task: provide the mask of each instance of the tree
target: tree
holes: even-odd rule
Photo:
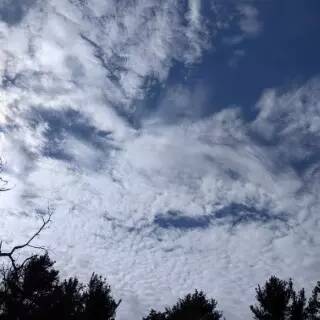
[[[218,320],[222,318],[222,313],[216,310],[217,304],[216,300],[212,299],[207,299],[205,294],[201,291],[194,290],[196,291],[192,294],[187,294],[184,298],[179,300],[172,308],[168,308],[162,313],[151,310],[148,316],[143,319],[145,320]]]
[[[121,301],[121,299],[117,304],[111,296],[111,290],[109,285],[107,285],[105,280],[100,276],[93,274],[90,280],[86,290],[83,295],[84,310],[82,319],[88,320],[95,319],[99,320],[108,319],[113,319],[117,308]]]
[[[158,312],[153,309],[152,308],[148,316],[142,319],[145,320],[166,320],[166,313],[164,312]]]
[[[298,295],[293,289],[292,296],[292,300],[289,311],[289,319],[292,320],[305,320],[307,317],[306,302],[305,293],[304,289],[301,289],[298,293]]]
[[[0,301],[1,319],[39,319],[47,313],[51,314],[52,308],[56,301],[57,300],[52,298],[57,294],[58,282],[58,272],[52,268],[53,263],[46,254],[42,256],[32,256],[25,265],[16,269],[12,268],[3,272],[3,276],[0,288]]]
[[[44,251],[47,252],[47,251],[44,247],[32,245],[32,241],[37,237],[40,235],[40,234],[46,227],[51,221],[52,213],[53,215],[53,210],[50,208],[48,208],[48,214],[46,218],[46,220],[42,215],[41,218],[42,220],[42,224],[39,228],[25,243],[18,245],[14,246],[11,250],[4,252],[2,250],[2,241],[0,241],[0,257],[6,257],[10,259],[12,267],[16,272],[18,272],[18,268],[16,264],[16,259],[15,261],[14,255],[17,251],[22,249],[28,247],[35,249],[39,249]],[[28,257],[20,266],[21,267],[32,257]]]
[[[91,319],[100,320],[113,320],[118,305],[112,297],[110,287],[103,278],[93,274],[88,284],[84,285],[76,278],[72,278],[62,281],[59,278],[59,272],[53,268],[54,262],[52,262],[47,254],[40,256],[32,256],[23,266],[19,266],[17,269],[11,268],[3,272],[0,287],[0,320],[16,320],[20,319],[27,320],[54,320],[58,319],[65,320],[87,320]]]
[[[258,320],[304,320],[308,319],[308,310],[306,306],[306,301],[304,288],[297,292],[294,290],[292,280],[286,281],[273,276],[265,283],[262,289],[259,285],[256,289],[256,297],[258,304],[254,306],[251,305],[250,308],[254,315],[254,318]]]
[[[25,248],[28,247],[35,249],[39,249],[45,251],[47,254],[47,250],[43,247],[38,246],[34,246],[32,243],[34,239],[38,237],[40,234],[47,226],[51,221],[51,218],[54,210],[48,206],[48,213],[46,218],[44,218],[41,214],[42,224],[39,228],[25,243],[18,245],[14,246],[11,250],[4,252],[2,250],[2,245],[3,243],[1,239],[0,242],[0,258],[3,257],[9,258],[12,266],[15,271],[18,272],[18,270],[14,256],[14,255],[17,251]],[[2,192],[10,190],[11,189],[6,187],[6,186],[8,182],[9,181],[5,180],[0,176],[0,192]],[[3,170],[3,162],[1,158],[0,159],[0,174]],[[26,262],[33,257],[29,257],[22,263],[20,267],[24,266],[25,261]]]
[[[265,284],[263,288],[260,287],[260,284],[256,289],[256,298],[258,302],[258,305],[252,306],[251,304],[250,308],[254,315],[254,319],[261,320],[283,320],[287,319],[289,312],[289,308],[290,300],[292,296],[293,289],[292,280],[287,281],[281,280],[274,276],[272,276]]]
[[[33,240],[38,237],[51,221],[52,210],[48,207],[48,215],[46,219],[42,216],[42,224],[39,228],[25,243],[14,246],[11,250],[2,251],[2,241],[0,241],[0,257],[8,258],[11,263],[11,267],[2,270],[2,279],[0,279],[0,320],[54,320],[58,319],[65,320],[113,320],[117,309],[121,301],[121,299],[117,304],[112,297],[110,287],[102,277],[93,274],[88,284],[84,285],[76,278],[70,278],[63,281],[59,280],[59,272],[53,268],[54,262],[50,260],[46,248],[36,246],[32,244]],[[19,264],[15,261],[15,253],[27,247],[44,250],[45,254],[40,256],[36,255],[32,255]],[[10,190],[6,187],[7,181],[0,177],[0,192]],[[2,170],[2,163],[0,158],[0,173]]]
[[[316,286],[315,287],[312,292],[312,296],[310,298],[308,302],[307,311],[308,320],[320,320],[320,281],[318,281]]]

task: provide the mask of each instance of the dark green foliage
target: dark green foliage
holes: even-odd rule
[[[152,309],[147,317],[143,318],[143,320],[165,320],[166,318],[166,314],[165,312],[161,313],[163,312],[158,312],[153,309]]]
[[[216,310],[217,302],[212,299],[208,300],[205,295],[201,290],[200,292],[196,290],[193,294],[186,295],[183,299],[179,299],[176,305],[171,308],[167,308],[163,313],[152,310],[148,316],[143,320],[218,320],[222,317],[222,313]]]
[[[254,315],[254,319],[261,320],[304,320],[308,319],[313,320],[320,320],[320,319],[311,317],[311,313],[317,314],[316,308],[316,287],[313,296],[309,301],[308,308],[306,305],[305,291],[303,289],[297,292],[295,291],[291,280],[287,281],[281,280],[273,275],[265,284],[262,289],[259,285],[256,289],[256,297],[258,304],[254,306],[249,306]],[[318,312],[319,310],[319,304],[318,306]]]
[[[82,292],[85,286],[79,283],[78,279],[74,278],[71,278],[63,281],[59,287],[59,299],[57,302],[57,306],[56,310],[58,310],[58,317],[63,319],[67,317],[71,320],[76,320],[80,318],[80,316],[83,312],[83,296]]]
[[[92,276],[87,286],[83,286],[76,278],[60,281],[58,272],[53,267],[53,263],[47,255],[31,257],[26,264],[16,270],[12,269],[6,270],[3,274],[2,280],[0,284],[0,320],[49,320],[53,319],[70,320],[87,320],[91,319],[100,320],[110,320],[114,318],[117,305],[112,297],[110,288],[102,278],[95,275]]]
[[[289,319],[292,320],[302,320],[306,319],[307,315],[306,310],[306,301],[304,289],[303,289],[298,292],[298,295],[293,289],[292,294],[292,299],[291,304],[289,308]]]
[[[312,295],[309,300],[308,303],[307,311],[308,315],[308,320],[320,320],[320,281],[319,281],[313,290]]]
[[[290,300],[292,296],[292,280],[287,281],[281,280],[274,276],[272,276],[265,284],[265,286],[261,289],[260,284],[256,290],[256,298],[258,302],[258,305],[250,306],[250,308],[254,315],[254,318],[258,320],[283,320],[287,319],[289,312],[289,308]]]
[[[47,255],[39,257],[32,257],[23,267],[16,271],[12,270],[9,270],[3,274],[3,278],[0,287],[0,308],[1,312],[0,319],[41,319],[45,309],[51,312],[54,297],[58,294],[58,272],[52,269],[52,263]]]
[[[106,284],[104,279],[93,274],[89,282],[87,290],[83,295],[84,308],[83,319],[87,320],[94,319],[113,319],[117,307],[116,303],[111,296],[111,291],[110,287]]]
[[[81,284],[77,278],[71,278],[61,281],[59,277],[59,272],[53,268],[53,263],[47,255],[30,257],[23,265],[13,267],[2,272],[2,279],[0,279],[0,320],[114,320],[118,305],[112,297],[110,287],[102,277],[93,274],[87,285]],[[250,306],[254,319],[259,320],[320,320],[320,281],[315,287],[307,304],[304,289],[296,292],[291,280],[286,281],[273,276],[262,287],[258,286],[256,290],[257,305]],[[158,312],[152,309],[147,317],[142,320],[219,320],[223,318],[221,312],[217,310],[217,302],[212,299],[208,299],[202,291],[196,291],[187,295],[170,308],[166,308],[164,312]]]

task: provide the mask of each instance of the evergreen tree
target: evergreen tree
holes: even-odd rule
[[[83,316],[82,320],[89,320],[93,319],[97,320],[114,319],[115,312],[118,305],[111,296],[111,291],[110,286],[106,284],[105,279],[94,274],[93,274],[89,282],[87,289],[83,295],[84,309]]]
[[[222,313],[216,310],[217,302],[212,299],[207,299],[205,294],[201,291],[194,290],[196,291],[192,294],[187,294],[184,298],[179,300],[172,308],[167,308],[163,313],[152,310],[148,316],[143,320],[218,320],[222,318]]]
[[[317,284],[315,287],[312,292],[312,296],[310,298],[308,302],[307,311],[308,316],[308,320],[320,320],[320,282],[319,280]]]
[[[81,284],[76,277],[61,282],[59,278],[59,272],[53,268],[53,263],[47,255],[41,256],[34,256],[27,260],[25,264],[5,271],[3,272],[0,284],[0,320],[87,320],[91,319],[100,320],[113,320],[118,305],[111,296],[111,291],[105,280],[97,275],[93,275],[87,285]]]
[[[249,306],[254,315],[254,319],[261,320],[304,320],[308,319],[313,320],[320,320],[319,318],[310,318],[310,314],[317,314],[316,308],[317,291],[315,288],[313,298],[310,298],[308,308],[306,305],[306,298],[304,288],[297,292],[295,291],[291,280],[287,281],[281,280],[273,275],[265,284],[262,289],[259,285],[256,289],[256,297],[258,304],[254,306]]]
[[[145,320],[166,320],[166,313],[164,312],[158,312],[153,309],[152,308],[148,316],[142,319]]]
[[[251,304],[250,308],[254,315],[254,319],[259,320],[286,320],[289,314],[290,310],[290,301],[292,297],[293,289],[292,282],[291,280],[287,281],[281,280],[274,276],[272,276],[265,284],[262,289],[259,285],[256,289],[256,298],[258,302],[258,305],[252,306]]]
[[[305,293],[304,289],[301,289],[298,293],[297,295],[295,291],[292,292],[292,301],[289,310],[289,319],[292,320],[304,320],[307,318],[306,303]]]
[[[56,290],[58,283],[58,272],[52,268],[53,263],[52,263],[47,255],[39,257],[35,256],[30,259],[27,264],[17,270],[11,269],[3,273],[3,278],[0,287],[0,310],[1,312],[0,319],[41,319],[45,309],[50,312],[54,302],[53,298],[56,294]]]

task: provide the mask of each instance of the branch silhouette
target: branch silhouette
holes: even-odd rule
[[[22,267],[24,266],[27,261],[31,259],[31,257],[28,258],[24,260],[22,264],[18,267],[16,264],[14,257],[15,252],[21,249],[28,247],[45,251],[47,254],[47,249],[41,246],[36,246],[31,244],[31,243],[35,238],[39,236],[46,226],[51,222],[51,218],[53,213],[52,209],[48,208],[48,214],[47,218],[41,217],[42,219],[42,224],[39,228],[25,243],[18,245],[14,246],[10,251],[6,252],[2,252],[2,241],[0,241],[0,257],[6,257],[10,259],[12,266],[15,271],[17,271]]]

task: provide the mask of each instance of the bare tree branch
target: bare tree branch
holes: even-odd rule
[[[38,230],[23,244],[14,246],[10,251],[6,252],[2,252],[1,248],[2,246],[2,241],[0,241],[0,257],[6,257],[10,259],[12,266],[15,271],[18,271],[19,269],[17,266],[13,254],[18,250],[22,249],[26,247],[43,250],[46,252],[48,251],[44,247],[31,245],[31,243],[34,239],[40,235],[40,234],[51,221],[52,213],[53,215],[53,210],[49,208],[48,209],[48,215],[46,219],[42,216],[42,224]],[[20,266],[20,267],[24,265],[30,258],[27,258]]]
[[[22,249],[26,247],[42,250],[46,252],[47,252],[47,249],[43,247],[31,245],[31,242],[37,237],[38,237],[43,230],[51,221],[51,219],[53,212],[52,208],[48,205],[48,214],[46,219],[42,216],[41,215],[42,220],[42,224],[38,230],[28,239],[28,241],[23,244],[14,246],[9,252],[2,252],[2,245],[3,243],[1,239],[0,242],[0,257],[6,257],[10,259],[13,268],[16,272],[19,269],[16,264],[13,256],[16,251]],[[7,187],[8,181],[0,177],[0,192],[7,191],[11,189]],[[3,170],[3,162],[1,158],[0,159],[0,174]],[[30,259],[26,259],[20,266],[21,268],[25,263],[25,262],[29,260]]]

